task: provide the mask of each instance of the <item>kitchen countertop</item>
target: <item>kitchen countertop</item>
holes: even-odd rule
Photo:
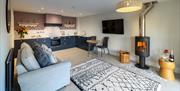
[[[58,38],[62,37],[73,36],[86,37],[92,37],[88,35],[62,35],[60,36],[54,36],[52,37],[48,36],[36,37],[30,37],[21,39],[19,38],[15,38],[15,40],[20,40],[33,39],[38,39],[45,38],[49,38],[53,39],[55,37],[60,37]]]

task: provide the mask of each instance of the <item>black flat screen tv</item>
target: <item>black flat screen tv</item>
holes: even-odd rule
[[[124,24],[123,19],[118,19],[114,20],[103,20],[102,23],[102,32],[108,34],[124,34]]]

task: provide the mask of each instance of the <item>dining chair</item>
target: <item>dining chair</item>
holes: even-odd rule
[[[96,47],[101,49],[101,55],[102,57],[102,52],[103,50],[105,54],[105,49],[107,49],[109,55],[110,53],[108,46],[109,37],[104,37],[102,41],[102,44],[100,45],[96,45],[98,46]]]

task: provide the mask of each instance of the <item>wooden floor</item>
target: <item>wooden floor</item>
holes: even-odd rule
[[[71,61],[73,67],[74,66],[90,60],[91,59],[98,58],[113,64],[117,66],[127,66],[123,64],[122,64],[118,61],[118,57],[113,56],[109,55],[103,55],[102,58],[99,54],[99,56],[92,54],[88,56],[88,52],[84,50],[77,48],[72,48],[68,49],[57,51],[54,52],[55,56],[59,58],[59,59]],[[174,81],[169,81],[165,80],[160,77],[159,77],[158,72],[159,69],[153,68],[152,67],[150,71],[146,71],[148,73],[143,75],[148,76],[149,73],[154,74],[158,77],[157,78],[160,78],[159,82],[163,85],[162,86],[161,91],[180,91],[180,75],[176,74],[175,77],[176,75],[176,80]],[[67,86],[58,90],[59,91],[80,91],[77,86],[73,83],[71,81],[70,85]],[[146,73],[145,70],[138,69],[139,72],[137,73]],[[17,88],[17,83],[16,83],[14,88],[16,89],[13,91],[20,91],[18,87]],[[151,71],[152,69],[152,71],[151,73]]]

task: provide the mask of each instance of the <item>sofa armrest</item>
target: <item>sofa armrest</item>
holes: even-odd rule
[[[36,70],[22,74],[18,76],[18,83],[20,84],[21,90],[22,91],[54,91],[70,83],[70,73],[71,63],[67,61],[63,62],[57,64],[51,65],[47,67],[38,69],[39,70]]]

